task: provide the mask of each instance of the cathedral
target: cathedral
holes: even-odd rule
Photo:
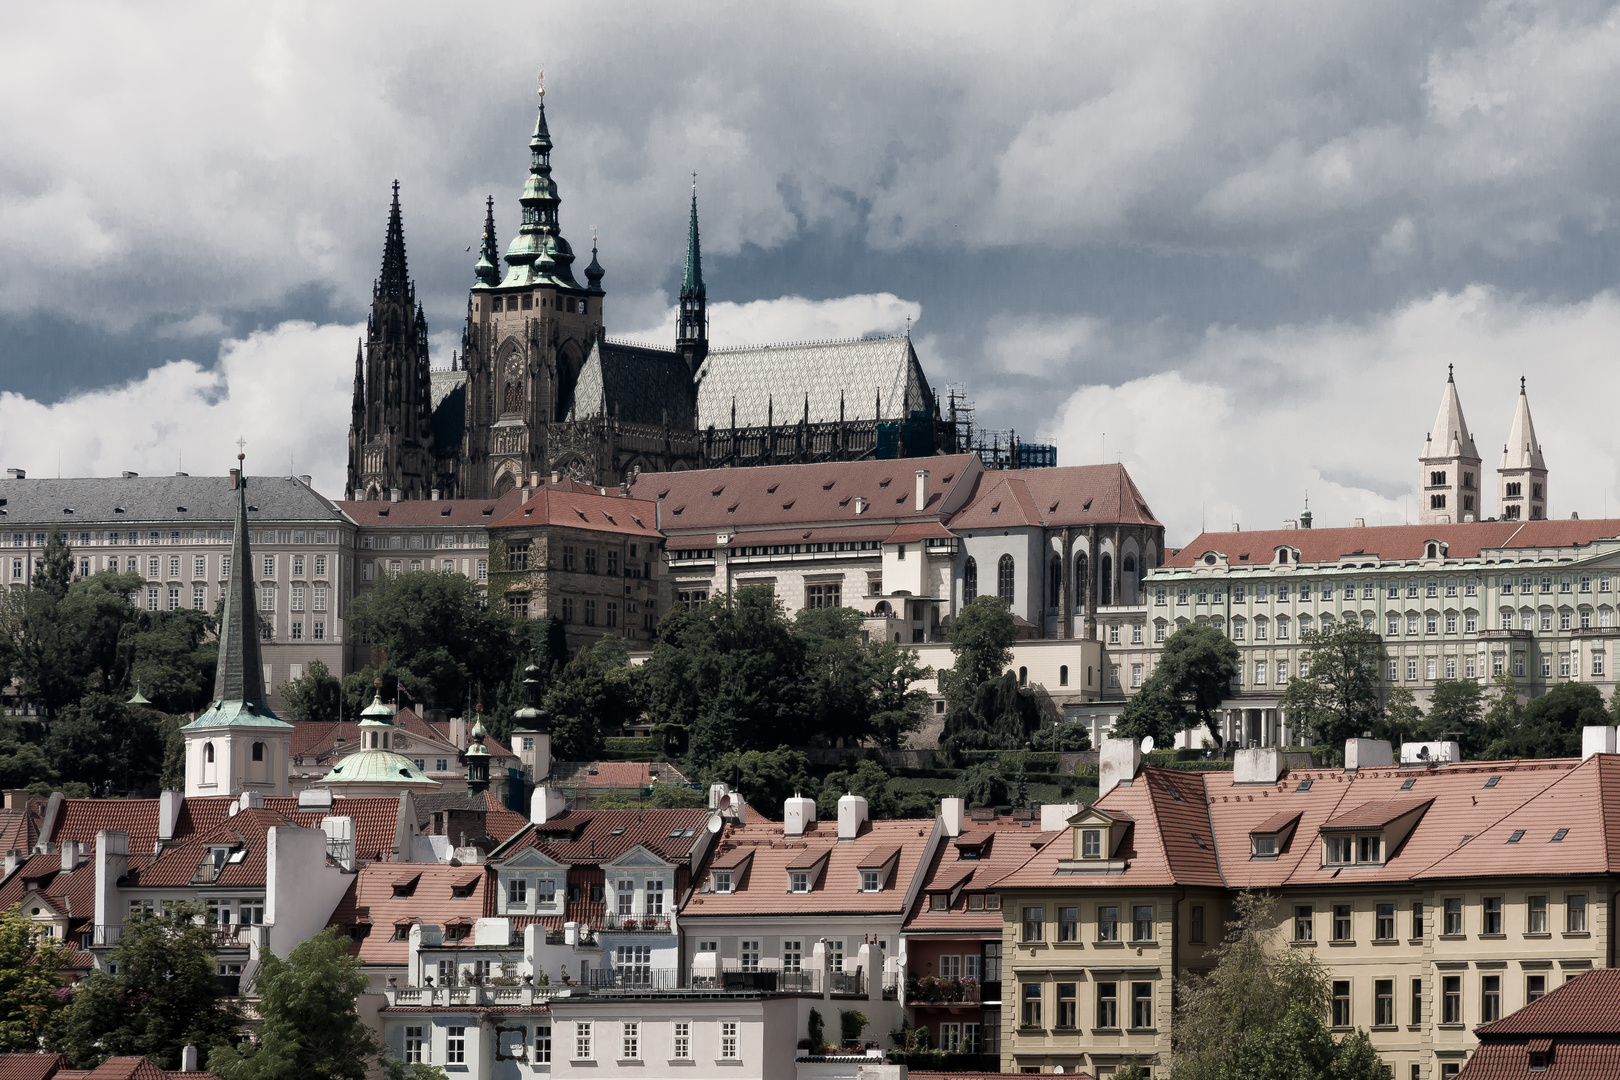
[[[920,457],[966,449],[954,416],[945,419],[908,336],[711,350],[694,183],[676,339],[670,349],[614,341],[606,336],[604,274],[594,242],[582,285],[574,272],[575,253],[561,232],[543,90],[530,144],[531,164],[520,198],[523,224],[501,260],[490,198],[459,352],[444,371],[429,364],[426,318],[409,277],[397,181],[365,339],[356,353],[347,486],[352,499],[489,498],[521,485],[525,477],[557,473],[600,486],[624,484],[641,472],[871,458]]]
[[[1444,524],[1484,520],[1482,460],[1466,422],[1454,379],[1449,371],[1435,425],[1426,438],[1420,458],[1420,524]],[[1548,515],[1548,471],[1531,418],[1524,380],[1521,376],[1516,410],[1498,469],[1497,516],[1500,520],[1545,520]]]

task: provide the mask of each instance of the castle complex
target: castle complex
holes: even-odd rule
[[[575,254],[559,228],[557,185],[551,176],[551,139],[542,98],[530,143],[531,171],[521,194],[522,226],[507,250],[503,275],[490,198],[461,347],[447,371],[429,369],[426,318],[409,278],[397,182],[367,332],[356,357],[347,486],[352,499],[495,498],[539,474],[557,473],[596,485],[619,484],[645,471],[935,455],[959,449],[955,417],[945,420],[908,337],[711,350],[694,186],[675,348],[616,343],[605,337],[603,271],[594,243],[582,286],[574,275]]]

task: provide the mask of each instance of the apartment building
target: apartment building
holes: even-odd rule
[[[994,886],[1004,897],[1004,997],[1019,1004],[1003,1021],[1003,1071],[1081,1069],[1103,1077],[1134,1055],[1160,1069],[1167,1064],[1174,984],[1206,961],[1240,890],[1276,894],[1275,947],[1310,950],[1329,971],[1333,1030],[1365,1029],[1399,1078],[1454,1076],[1478,1043],[1470,1027],[1496,1020],[1583,971],[1611,964],[1614,944],[1608,901],[1617,871],[1597,808],[1606,787],[1620,779],[1620,757],[1599,751],[1574,759],[1395,766],[1388,744],[1366,739],[1347,749],[1350,770],[1286,770],[1277,749],[1244,750],[1234,772],[1186,773],[1141,766],[1132,743],[1111,739],[1102,749],[1102,797],[1070,819],[1067,831]],[[1590,743],[1612,747],[1613,729],[1603,728]]]
[[[65,532],[79,578],[106,570],[140,574],[144,583],[133,600],[148,610],[216,610],[231,574],[230,560],[237,498],[234,476],[190,476],[142,477],[130,472],[119,478],[28,479],[22,470],[10,470],[0,484],[0,574],[9,588],[26,587],[32,580],[50,532],[59,527]],[[353,588],[354,524],[340,509],[309,487],[309,476],[248,478],[247,528],[253,551],[252,583],[258,607],[263,679],[272,707],[281,705],[281,688],[319,659],[335,672],[344,670],[344,612]]]

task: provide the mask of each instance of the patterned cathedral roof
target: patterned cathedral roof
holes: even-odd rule
[[[803,420],[807,401],[810,423],[836,422],[840,420],[905,419],[911,411],[933,409],[933,397],[909,337],[762,346],[711,351],[697,373],[697,413],[699,429],[730,427],[734,403],[736,426],[789,425]]]

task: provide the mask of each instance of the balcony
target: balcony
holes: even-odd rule
[[[907,980],[906,997],[908,1003],[918,1005],[943,1004],[949,1005],[960,1004],[978,1005],[981,1001],[981,983],[975,978],[938,977],[925,975],[920,977],[913,976]]]
[[[602,929],[606,931],[626,933],[668,934],[672,933],[672,922],[670,916],[662,914],[644,915],[627,915],[609,914],[604,917]]]
[[[827,990],[834,997],[848,997],[865,998],[867,994],[864,972],[858,970],[854,972],[828,972],[827,977]]]
[[[681,989],[678,970],[632,966],[610,969],[598,969],[589,971],[582,985],[593,992],[600,991],[617,991],[635,993]]]

